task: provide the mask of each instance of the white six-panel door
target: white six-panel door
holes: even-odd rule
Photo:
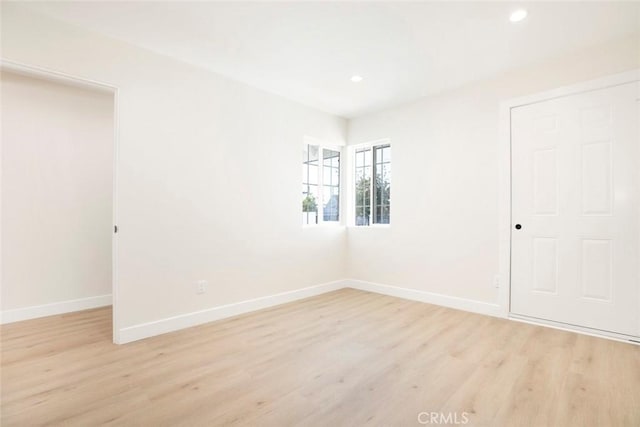
[[[640,139],[639,116],[640,83],[635,82],[558,98],[514,108],[511,112],[512,197],[511,312],[515,314],[633,336],[640,336]]]

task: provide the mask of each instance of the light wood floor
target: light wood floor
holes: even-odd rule
[[[419,412],[458,413],[458,421],[466,411],[471,426],[640,426],[640,347],[358,291],[346,289],[293,303],[121,346],[111,344],[111,310],[99,309],[2,326],[2,426],[70,425],[185,426],[246,425],[281,426],[417,426]]]

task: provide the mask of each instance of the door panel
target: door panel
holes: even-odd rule
[[[568,96],[511,109],[512,177],[512,224],[522,224],[520,229],[512,229],[511,313],[640,337],[640,172],[640,143],[639,114],[640,84],[636,82]]]

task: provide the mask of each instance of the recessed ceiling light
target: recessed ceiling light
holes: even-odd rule
[[[363,79],[363,77],[359,75],[354,75],[351,77],[351,81],[355,83],[361,82]]]
[[[519,22],[525,19],[527,15],[527,11],[524,9],[520,9],[513,12],[512,13],[509,18],[511,22]]]

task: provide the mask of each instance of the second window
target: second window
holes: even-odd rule
[[[383,144],[374,144],[356,148],[354,153],[355,159],[355,186],[354,190],[355,222],[355,226],[367,226],[373,224],[390,224],[391,180],[391,147],[389,143]]]

